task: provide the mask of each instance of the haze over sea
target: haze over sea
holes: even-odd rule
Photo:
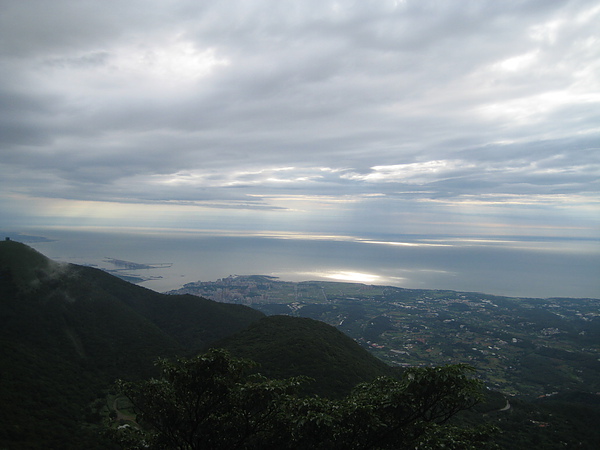
[[[141,285],[160,292],[178,288],[187,282],[216,280],[234,274],[242,275],[259,274],[274,276],[290,281],[322,280],[335,281],[352,281],[370,284],[391,285],[409,288],[444,289],[482,292],[500,295],[526,297],[599,297],[600,279],[597,275],[600,264],[600,241],[590,239],[548,239],[520,237],[478,238],[414,235],[376,236],[322,235],[303,233],[266,232],[244,233],[189,230],[185,231],[128,229],[112,230],[51,228],[28,230],[28,234],[36,234],[53,240],[48,242],[29,242],[31,246],[50,257],[60,261],[93,265],[107,269],[116,268],[106,258],[111,258],[145,264],[172,263],[171,267],[125,271],[143,277],[161,277],[144,281]]]

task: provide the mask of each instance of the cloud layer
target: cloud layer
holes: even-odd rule
[[[598,237],[600,153],[600,8],[595,1],[354,1],[226,2],[166,1],[0,1],[0,206],[7,215],[41,222],[264,229],[345,230],[355,232],[427,232],[531,234]]]

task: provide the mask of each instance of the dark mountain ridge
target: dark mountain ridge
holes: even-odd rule
[[[0,414],[0,448],[108,448],[85,423],[86,404],[105,401],[106,393],[116,378],[137,379],[154,375],[154,361],[160,357],[187,356],[195,354],[253,324],[252,333],[269,330],[283,319],[266,319],[264,314],[246,306],[221,303],[191,295],[165,295],[131,284],[98,269],[54,262],[24,244],[13,241],[0,241],[0,403],[5,406]],[[351,378],[355,384],[386,372],[387,367],[356,345],[351,339],[334,329],[327,337],[330,347],[322,347],[324,324],[314,321],[307,323],[303,319],[285,318],[286,326],[278,328],[279,341],[268,336],[249,350],[244,350],[234,338],[228,343],[249,357],[265,355],[278,345],[280,350],[295,339],[303,344],[288,350],[288,356],[298,360],[293,370],[283,371],[281,366],[289,361],[279,358],[261,360],[265,372],[276,374],[312,375],[306,362],[323,369],[319,377],[319,389],[325,392],[341,389],[335,367],[327,374],[330,363],[363,366]],[[331,348],[349,348],[332,361]],[[312,349],[309,359],[303,355],[306,349]]]
[[[54,262],[24,244],[12,241],[1,241],[0,250],[0,403],[7,406],[0,413],[0,448],[41,448],[40,441],[47,448],[82,448],[82,438],[88,446],[90,439],[81,429],[82,411],[94,398],[102,398],[116,378],[135,379],[154,375],[154,362],[157,358],[195,353],[214,341],[237,331],[263,317],[262,313],[240,305],[226,305],[191,296],[167,296],[125,282],[98,269]]]

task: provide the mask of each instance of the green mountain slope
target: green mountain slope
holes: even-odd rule
[[[310,387],[310,392],[333,396],[345,394],[356,384],[390,372],[390,368],[369,354],[351,339],[329,325],[313,320],[282,316],[266,318],[264,314],[246,306],[221,303],[190,295],[164,295],[129,283],[98,269],[54,262],[24,244],[3,240],[0,244],[0,405],[0,449],[61,448],[111,448],[88,423],[98,419],[97,410],[89,406],[106,404],[106,393],[116,378],[133,380],[153,376],[155,368],[152,363],[159,357],[187,356],[203,351],[210,345],[227,347],[233,353],[262,363],[261,373],[280,378],[296,375],[306,375],[317,380]]]
[[[3,240],[0,244],[0,405],[0,448],[42,448],[35,446],[44,441],[45,448],[92,448],[97,436],[90,437],[81,427],[84,407],[97,397],[101,399],[115,378],[134,379],[154,374],[153,363],[157,357],[187,354],[200,350],[211,342],[241,329],[262,317],[262,313],[243,306],[221,304],[197,297],[163,295],[128,283],[97,269],[53,262],[24,244]],[[107,448],[100,441],[97,448]]]
[[[160,329],[187,351],[194,353],[202,350],[213,341],[220,339],[244,328],[251,323],[264,317],[263,313],[246,306],[220,303],[200,297],[188,295],[166,295],[132,284],[98,269],[75,266],[78,272],[80,280],[84,280],[86,293],[95,298],[117,298],[125,305]],[[81,284],[78,289],[82,289]]]
[[[286,316],[270,316],[252,324],[246,329],[218,342],[213,346],[225,348],[236,356],[251,359],[261,364],[260,372],[270,377],[277,378],[305,375],[315,379],[314,383],[308,387],[308,391],[323,396],[339,396],[347,394],[357,383],[368,381],[383,375],[392,375],[392,369],[376,358],[350,338],[335,328],[322,322],[306,318],[297,318]]]

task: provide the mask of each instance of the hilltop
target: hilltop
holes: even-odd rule
[[[215,343],[215,346],[227,349],[234,355],[251,359],[261,364],[261,372],[272,378],[288,378],[301,373],[314,379],[314,383],[309,386],[310,392],[323,396],[341,396],[346,394],[360,381],[373,379],[382,375],[393,375],[392,368],[376,358],[354,341],[335,328],[317,320],[280,315],[276,315],[259,320],[240,332]]]

